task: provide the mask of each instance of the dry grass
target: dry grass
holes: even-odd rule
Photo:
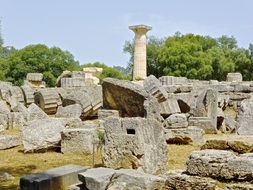
[[[185,164],[188,158],[188,157],[193,151],[200,150],[200,147],[196,147],[191,145],[178,145],[170,144],[172,145],[168,145],[168,169],[171,170],[177,170],[186,169]]]
[[[15,177],[15,179],[10,181],[0,182],[0,190],[15,190],[19,189],[19,181],[20,177],[34,173],[40,172],[52,168],[62,166],[68,164],[76,164],[86,166],[92,166],[93,162],[92,159],[92,155],[68,154],[64,154],[55,152],[37,153],[24,154],[22,150],[22,146],[11,149],[0,151],[0,172],[7,172]],[[199,150],[199,147],[195,147],[190,145],[168,145],[168,159],[169,157],[168,166],[168,170],[185,169],[185,163],[188,157],[192,151]],[[95,165],[102,165],[101,153],[96,153],[95,158]],[[9,130],[8,134],[14,135],[18,135],[18,130]]]
[[[68,164],[76,164],[86,166],[92,166],[93,162],[92,155],[81,155],[65,154],[54,152],[38,153],[28,154],[24,154],[22,150],[22,146],[14,148],[0,151],[0,172],[7,172],[15,177],[16,179],[3,182],[0,181],[0,190],[14,190],[19,189],[19,181],[20,177],[34,173],[40,172],[52,168],[62,166]],[[102,163],[101,157],[101,153],[96,153],[95,158],[95,165],[101,165]],[[18,135],[18,130],[9,130],[4,134]]]

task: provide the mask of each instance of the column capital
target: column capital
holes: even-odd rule
[[[152,27],[145,25],[140,24],[142,25],[137,25],[129,26],[129,29],[136,33],[144,33],[144,34],[148,32],[148,31],[152,29]]]

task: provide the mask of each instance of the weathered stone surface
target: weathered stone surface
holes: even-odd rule
[[[88,170],[82,173],[79,173],[78,176],[79,180],[84,183],[87,189],[96,190],[103,190],[107,189],[113,174],[115,173],[115,170],[108,168],[91,168],[93,169],[88,169]]]
[[[44,89],[40,89],[39,91],[35,92],[34,99],[35,99],[35,103],[45,112],[50,115],[51,114],[55,114],[57,110],[57,107],[62,104],[60,97],[56,89],[54,88],[46,88]]]
[[[194,151],[189,157],[187,164],[187,172],[192,175],[196,175],[206,177],[210,177],[215,178],[219,180],[223,180],[246,181],[253,181],[253,157],[250,155],[241,156],[237,156],[231,152],[222,150],[203,150],[201,151]]]
[[[185,114],[173,114],[171,115],[165,120],[167,123],[168,124],[166,128],[172,129],[179,128],[186,128],[188,125],[187,118]]]
[[[204,142],[203,134],[204,136],[204,132],[202,129],[192,126],[191,126],[187,128],[175,129],[166,129],[165,132],[166,136],[166,140],[168,144],[186,144],[199,145],[203,145],[205,141]]]
[[[28,122],[27,123],[21,130],[21,135],[24,148],[24,152],[33,152],[44,151],[50,149],[55,149],[59,147],[60,146],[61,134],[61,130],[62,132],[65,127],[66,123],[66,121],[59,119],[55,119],[51,118],[49,119],[45,119],[35,120]]]
[[[206,137],[206,143],[200,148],[203,149],[212,149],[227,150],[231,150],[238,153],[246,153],[253,152],[253,140],[251,136],[247,136],[229,135],[218,135],[220,136],[210,137]]]
[[[215,180],[208,178],[204,177],[192,176],[186,174],[182,174],[178,173],[179,174],[167,174],[166,177],[166,181],[165,186],[166,190],[217,190],[216,187],[217,182]]]
[[[163,117],[167,117],[172,114],[176,113],[180,113],[180,111],[181,113],[180,108],[176,99],[172,99],[172,98],[159,103],[161,107],[161,114]]]
[[[108,168],[92,168],[78,175],[80,181],[82,181],[84,186],[88,189],[97,190],[106,190],[104,189],[113,190],[121,190],[125,189],[132,190],[145,190],[164,189],[165,179],[160,177],[149,174],[144,173],[136,170],[129,169],[125,169],[115,170]]]
[[[143,83],[144,88],[147,92],[148,93],[155,97],[156,99],[157,97],[158,102],[162,102],[166,100],[168,96],[167,92],[166,91],[163,87],[159,80],[155,77],[155,76],[151,75],[144,80],[144,85]]]
[[[98,119],[103,120],[109,117],[119,117],[119,111],[117,110],[100,109],[99,111],[98,109]]]
[[[19,137],[7,135],[0,135],[0,150],[8,149],[14,147],[15,147],[21,144],[18,138]]]
[[[23,85],[22,87],[21,85],[22,92],[23,90],[25,104],[27,107],[31,104],[34,103],[34,94],[35,90],[28,85]]]
[[[104,107],[107,109],[112,109],[119,110],[121,116],[134,117],[144,117],[145,113],[144,106],[143,107],[144,102],[148,97],[149,96],[142,86],[133,83],[129,81],[119,80],[117,79],[107,78],[105,79],[104,79],[102,84],[103,90],[103,99]]]
[[[28,108],[27,110],[28,112],[28,120],[30,121],[35,120],[46,119],[50,117],[41,109],[41,108],[36,105],[37,104],[32,103]]]
[[[152,97],[150,97],[146,100],[144,101],[144,105],[143,105],[145,110],[145,114],[144,117],[150,119],[155,119],[160,122],[163,122],[164,120],[164,119],[161,115],[161,107],[159,103],[156,99],[157,98],[155,98],[151,96]]]
[[[228,184],[226,185],[225,190],[253,190],[253,184],[251,183],[247,183],[243,182],[245,183],[240,183]]]
[[[10,108],[6,102],[2,100],[0,100],[0,113],[3,114],[8,114],[10,112]]]
[[[144,172],[149,173],[159,173],[163,172],[166,168],[167,160],[167,147],[164,134],[164,131],[161,123],[153,119],[135,118],[125,118],[123,119],[112,117],[108,118],[104,124],[105,132],[105,143],[103,157],[103,161],[106,167],[115,168],[135,168],[133,169],[141,168]]]
[[[206,134],[216,134],[217,132],[218,131],[214,128],[213,123],[210,118],[206,117],[190,117],[188,121],[188,125],[191,126],[195,126],[199,128],[204,130]]]
[[[78,173],[83,172],[87,170],[87,167],[85,167],[77,165],[74,165],[70,164],[72,165],[67,165],[60,167],[44,171],[44,172],[34,174],[27,176],[21,177],[20,182],[20,189],[23,190],[64,190],[68,188],[68,186],[69,186],[78,182]]]
[[[4,129],[8,129],[11,125],[10,120],[10,115],[11,117],[10,113],[8,114],[1,114],[0,112],[0,124]]]
[[[18,112],[11,112],[9,120],[10,123],[9,128],[20,128],[24,126],[27,120],[26,119],[24,115],[22,114],[24,113]]]
[[[241,73],[228,73],[227,76],[227,81],[230,82],[242,82],[242,77]]]
[[[64,153],[73,153],[92,154],[93,152],[93,148],[95,151],[96,145],[97,145],[99,140],[97,135],[97,131],[96,128],[82,128],[78,129],[64,129],[61,133],[61,152]]]
[[[72,104],[74,105],[70,105],[65,107],[59,106],[57,110],[57,112],[55,116],[56,117],[74,118],[80,118],[80,117],[82,114],[82,108],[80,104]]]
[[[186,84],[187,82],[187,78],[185,77],[181,77],[167,76],[163,76],[159,78],[159,79],[163,86],[164,85],[177,85]]]
[[[121,190],[125,189],[132,190],[137,190],[137,189],[141,190],[145,190],[164,189],[165,187],[165,179],[161,177],[156,176],[138,171],[130,169],[119,169],[121,170],[116,170],[112,177],[109,185],[108,186],[108,190]]]
[[[240,135],[253,135],[253,128],[252,124],[253,120],[253,97],[249,98],[251,99],[246,99],[242,101],[240,107],[239,112],[237,118],[238,126],[237,133]]]
[[[57,89],[59,94],[60,94],[62,100],[62,104],[64,107],[67,106],[75,104],[80,104],[82,108],[82,113],[81,118],[84,119],[97,115],[97,111],[101,108],[103,104],[102,87],[100,86],[85,86],[87,87],[73,88],[61,88]]]

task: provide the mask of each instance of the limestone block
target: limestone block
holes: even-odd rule
[[[210,118],[206,117],[190,117],[188,121],[188,125],[191,126],[195,126],[199,128],[204,130],[206,134],[216,134],[217,132],[216,126],[215,128],[213,125],[213,123]]]
[[[10,108],[6,102],[2,100],[0,100],[0,113],[2,114],[6,114],[10,113],[11,109],[10,111]]]
[[[188,175],[183,173],[177,173],[172,174],[167,174],[166,177],[166,182],[165,184],[166,190],[179,190],[183,189],[188,190],[194,189],[195,190],[217,190],[217,182],[214,180],[210,178],[195,176]]]
[[[64,129],[61,133],[61,152],[65,154],[66,153],[92,154],[93,152],[93,147],[95,150],[99,140],[97,135],[97,131],[96,128],[82,128],[78,129]]]
[[[66,121],[59,119],[49,118],[51,119],[46,119],[34,120],[26,123],[26,125],[22,128],[21,129],[21,135],[24,148],[24,152],[36,152],[43,151],[51,149],[55,149],[59,147],[60,146],[61,134],[61,130],[62,132],[65,127],[66,123]]]
[[[110,182],[112,176],[115,172],[115,170],[108,168],[91,168],[93,169],[88,169],[88,170],[82,173],[79,173],[78,176],[79,180],[85,185],[87,189],[98,190],[106,190]]]
[[[24,113],[18,112],[13,112],[9,115],[11,115],[11,128],[20,128],[24,126],[27,120],[26,119],[24,115],[22,114]],[[10,126],[9,127],[10,129]]]
[[[0,135],[0,150],[3,150],[18,146],[21,144],[18,138],[19,137],[7,135]]]
[[[44,119],[50,118],[49,117],[41,108],[36,105],[37,104],[32,103],[28,108],[27,110],[28,112],[28,119],[27,117],[28,121],[30,121]]]
[[[252,124],[253,118],[253,97],[249,98],[251,99],[246,99],[242,101],[240,107],[238,111],[237,120],[238,126],[237,133],[240,135],[253,135],[253,128],[251,124]]]
[[[10,121],[11,116],[10,113],[6,114],[1,114],[0,112],[0,125],[5,129],[7,129],[11,127],[11,119]]]
[[[104,120],[109,117],[119,117],[119,111],[117,110],[101,109],[99,109],[98,112],[98,119],[103,120]]]
[[[230,82],[242,82],[243,78],[242,80],[242,76],[241,73],[228,73],[227,76],[227,81]]]
[[[65,107],[59,106],[57,110],[57,112],[55,116],[56,117],[74,118],[80,118],[80,117],[82,113],[82,108],[80,104],[72,104],[74,105],[70,105]]]
[[[135,118],[125,118],[121,119],[119,118],[111,117],[106,120],[104,124],[105,132],[105,143],[103,155],[103,161],[106,167],[117,168],[135,168],[133,169],[141,168],[144,172],[153,174],[158,173],[165,171],[167,162],[167,147],[165,139],[164,131],[161,123],[153,119]]]
[[[162,102],[166,100],[168,96],[167,92],[166,91],[163,87],[159,80],[155,77],[155,76],[151,75],[145,79],[144,82],[144,88],[147,92],[148,93],[150,94],[156,98],[157,98],[158,102]]]
[[[74,78],[62,78],[61,81],[61,87],[65,88],[74,87],[82,87],[86,86],[86,82],[85,78],[81,77],[77,78],[78,77]]]
[[[164,85],[179,85],[186,84],[188,82],[186,77],[181,77],[167,76],[163,76],[159,78],[159,79],[163,86]]]
[[[26,77],[27,80],[30,81],[42,81],[43,77],[43,74],[41,73],[28,73]]]
[[[212,149],[227,150],[231,150],[240,154],[245,153],[253,152],[253,141],[251,136],[230,135],[229,135],[220,135],[216,137],[210,137],[206,139],[206,143],[200,148],[203,149]]]
[[[78,182],[78,173],[83,172],[87,170],[87,167],[79,166],[80,165],[75,165],[69,164],[71,165],[67,165],[56,168],[51,169],[43,172],[30,175],[21,177],[20,182],[20,189],[23,190],[64,190],[68,188],[68,186],[69,186]]]
[[[205,141],[203,135],[204,135],[204,131],[202,129],[192,126],[191,126],[187,128],[177,129],[166,129],[165,132],[166,136],[166,140],[168,144],[189,144],[198,146],[199,145],[203,145]]]
[[[133,83],[129,81],[119,80],[117,79],[107,78],[105,79],[104,79],[102,84],[103,90],[103,100],[104,108],[108,109],[112,109],[119,110],[121,116],[135,117],[140,116],[140,117],[144,117],[145,113],[144,106],[143,107],[144,102],[148,97],[149,96],[142,86]]]
[[[167,123],[166,128],[172,129],[175,128],[186,128],[188,125],[187,118],[185,114],[173,114],[171,115],[167,118],[166,118],[165,122]]]
[[[115,172],[112,177],[109,185],[108,186],[108,190],[128,189],[131,190],[140,189],[145,190],[164,189],[165,187],[165,179],[161,177],[156,176],[139,171],[130,169],[122,169],[118,170],[115,170]]]
[[[167,101],[160,102],[161,111],[161,115],[166,118],[167,117],[172,114],[179,113],[181,112],[180,108],[176,99],[168,98],[170,99],[165,100]]]
[[[189,157],[187,164],[187,172],[192,175],[196,175],[206,177],[211,177],[220,180],[247,181],[251,181],[253,178],[253,158],[249,155],[241,156],[237,156],[233,153],[228,151],[220,150],[203,150],[199,151],[194,151]]]

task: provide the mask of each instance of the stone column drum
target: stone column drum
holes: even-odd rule
[[[146,52],[146,33],[153,28],[150,27],[145,25],[136,25],[134,26],[130,26],[129,29],[131,30],[135,33],[135,37],[134,56],[133,75],[133,80],[143,80],[146,78],[147,74]]]

